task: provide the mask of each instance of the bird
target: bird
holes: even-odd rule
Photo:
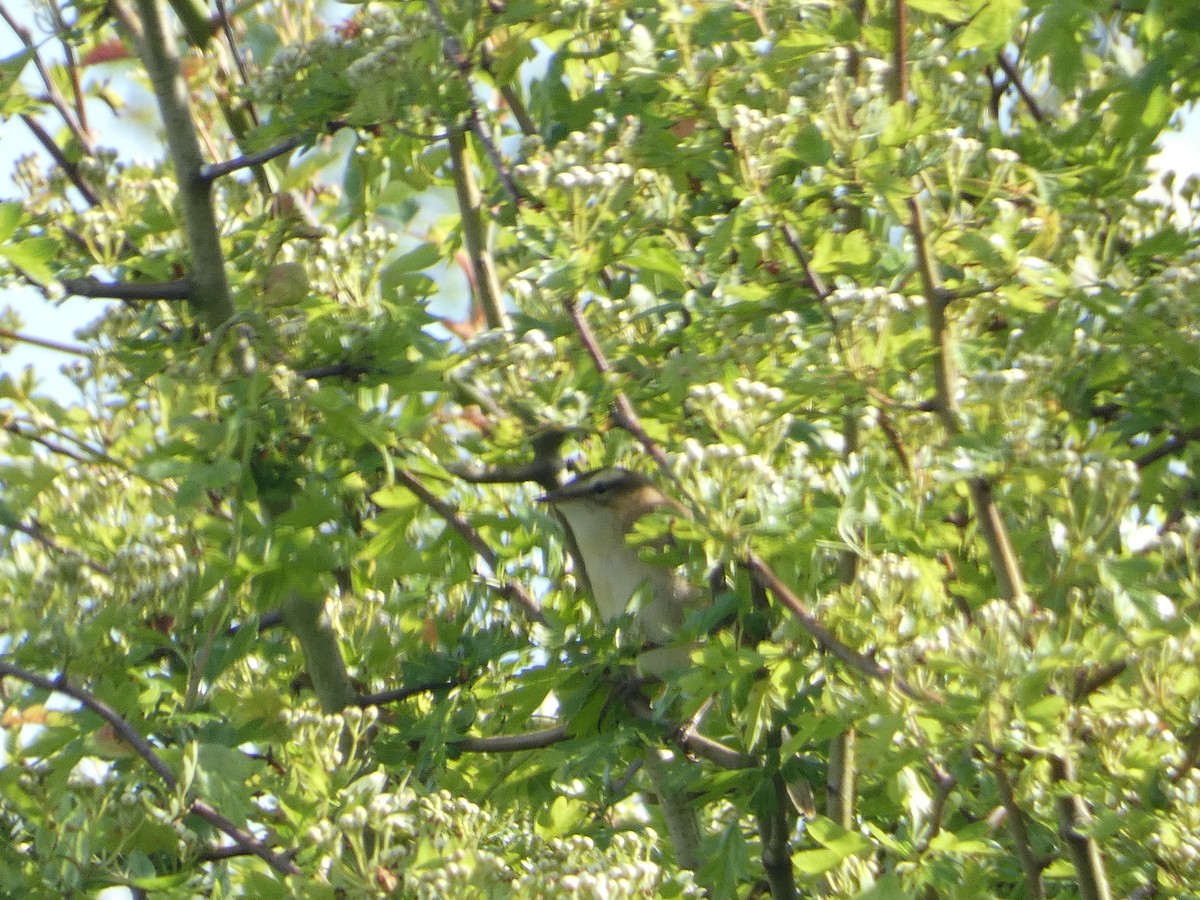
[[[642,516],[666,509],[686,516],[686,509],[660,491],[648,477],[624,468],[612,467],[582,473],[569,482],[539,498],[559,515],[568,540],[568,547],[576,563],[576,572],[594,601],[601,620],[609,624],[628,613],[635,597],[642,599],[632,614],[644,647],[638,658],[638,669],[657,678],[688,665],[691,647],[674,642],[690,610],[700,604],[701,592],[677,574],[671,566],[644,559],[626,539]],[[648,748],[642,763],[658,798],[679,866],[694,870],[699,866],[700,830],[695,808],[669,785],[670,754],[658,748]]]
[[[627,613],[634,597],[645,590],[634,616],[641,640],[647,645],[660,646],[673,642],[691,610],[699,605],[702,593],[675,572],[673,568],[644,558],[626,539],[641,517],[664,509],[686,517],[686,509],[660,491],[648,477],[624,468],[612,467],[583,473],[563,486],[537,499],[556,510],[567,532],[571,550],[586,591],[591,595],[602,622],[610,623]]]

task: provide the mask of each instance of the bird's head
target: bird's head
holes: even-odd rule
[[[564,485],[537,499],[569,514],[571,508],[588,510],[596,514],[606,512],[620,522],[622,530],[628,530],[641,516],[665,506],[678,506],[668,498],[644,475],[619,467],[611,467],[583,473]]]

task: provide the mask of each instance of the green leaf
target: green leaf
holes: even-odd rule
[[[874,847],[871,841],[860,833],[847,830],[824,816],[816,816],[808,821],[806,831],[815,841],[827,849],[836,853],[843,859],[858,854],[872,852]]]
[[[17,83],[25,66],[33,57],[34,52],[32,48],[27,48],[0,60],[0,97],[6,97]]]
[[[792,863],[801,874],[810,875],[818,875],[826,872],[841,864],[846,857],[842,854],[828,849],[801,850],[792,854]]]
[[[0,245],[0,255],[38,281],[44,284],[54,279],[54,272],[48,264],[59,252],[59,243],[51,237],[35,237],[17,243]]]
[[[957,37],[956,43],[965,50],[976,49],[984,53],[995,52],[1009,42],[1013,35],[1015,26],[1022,9],[1021,0],[985,0],[973,15],[968,24]]]
[[[20,204],[15,202],[0,203],[0,242],[7,241],[13,234],[23,218],[24,212]]]

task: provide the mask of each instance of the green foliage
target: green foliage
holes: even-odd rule
[[[759,896],[789,863],[798,894],[849,898],[1186,896],[1200,880],[1200,499],[1200,237],[1195,179],[1164,203],[1145,195],[1156,138],[1200,92],[1187,3],[911,1],[898,38],[893,4],[513,2],[358,5],[333,25],[303,5],[244,4],[218,35],[191,9],[183,68],[203,145],[229,159],[296,138],[303,145],[212,184],[234,317],[206,332],[205,298],[113,303],[66,348],[78,397],[47,397],[28,376],[0,375],[0,592],[5,608],[0,895],[66,897],[121,884],[167,896],[291,896],[302,879],[306,896]],[[14,174],[22,198],[0,204],[0,272],[56,298],[91,274],[127,289],[191,277],[195,227],[181,198],[204,174],[117,158],[67,105],[58,163],[23,158]],[[693,663],[660,686],[633,688],[639,645],[626,620],[601,624],[571,570],[555,518],[535,502],[567,456],[584,468],[621,464],[656,475],[687,513],[643,519],[635,532],[713,596],[683,627]],[[160,76],[128,49],[129,18],[81,4],[55,34],[73,48],[51,77],[90,110]],[[638,761],[664,743],[677,749],[671,787],[703,811],[702,867],[681,872]],[[52,116],[23,53],[0,62],[3,115]],[[511,324],[489,330],[480,303],[459,303],[495,277]],[[466,173],[445,146],[452,127],[469,133]],[[770,870],[772,823],[783,823],[783,863]],[[27,337],[6,319],[3,347]],[[112,80],[68,77],[91,65]],[[902,40],[907,78],[892,70]],[[114,718],[147,740],[131,745]]]

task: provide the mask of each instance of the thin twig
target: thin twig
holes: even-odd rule
[[[38,523],[27,523],[13,522],[0,527],[6,527],[25,535],[52,552],[77,559],[80,563],[98,574],[111,577],[112,571],[106,566],[73,549],[69,549],[60,545],[44,531]]]
[[[28,344],[63,353],[84,357],[91,357],[94,353],[89,349],[82,346],[68,344],[44,338],[23,334],[0,326],[0,340],[6,340]]]
[[[397,479],[416,496],[446,521],[487,564],[501,581],[500,590],[517,603],[531,622],[545,623],[544,616],[536,599],[522,586],[510,579],[503,579],[498,554],[458,511],[455,507],[435,495],[412,473],[400,469],[396,474]]]
[[[249,88],[252,84],[251,78],[232,29],[232,19],[229,14],[224,0],[216,0],[217,18],[226,41],[243,85]],[[258,119],[252,107],[249,111],[254,123],[258,125]]]
[[[646,431],[628,397],[619,389],[614,392],[613,422],[619,427],[628,432],[659,465],[665,472],[669,472],[669,462],[665,452]],[[599,374],[607,380],[611,378],[613,370],[598,342],[576,300],[572,298],[563,303],[587,352]]]
[[[224,162],[202,166],[199,173],[200,178],[211,181],[241,169],[257,166],[290,152],[303,144],[307,138],[303,135],[294,135],[269,148],[253,153],[243,155]]]
[[[26,114],[21,114],[21,118],[34,136],[56,163],[60,167],[88,204],[93,207],[100,204],[100,198],[92,187],[83,176],[77,165],[68,158],[50,135],[33,116]]]
[[[761,763],[756,757],[742,753],[715,740],[700,734],[690,726],[682,726],[663,721],[654,711],[644,697],[634,693],[624,698],[625,705],[639,720],[665,728],[667,739],[691,756],[704,759],[723,769],[737,770],[757,767]]]
[[[20,438],[44,447],[54,454],[63,456],[81,465],[87,465],[92,461],[77,454],[73,451],[53,442],[38,434],[32,434],[24,431],[16,421],[0,422],[0,428]]]
[[[950,340],[950,330],[946,313],[950,295],[945,290],[924,218],[924,212],[918,197],[909,197],[910,227],[922,282],[931,341],[934,351],[935,411],[948,435],[960,435],[962,428],[956,398],[957,375]],[[968,482],[980,529],[986,543],[1000,595],[1010,602],[1025,602],[1028,598],[1021,567],[1004,520],[994,500],[991,484],[982,477],[975,477]]]
[[[51,679],[4,660],[0,660],[0,676],[12,677],[41,689],[58,693],[72,698],[106,722],[117,736],[135,751],[172,791],[178,790],[179,783],[174,773],[146,739],[120,714],[89,691],[71,684],[64,676]],[[262,860],[282,875],[298,875],[302,872],[288,857],[270,848],[200,799],[192,799],[189,810],[229,837],[239,846]]]
[[[1024,813],[1016,801],[1012,783],[1004,766],[1004,760],[998,757],[992,760],[991,767],[1001,801],[1006,813],[1006,823],[1025,874],[1026,890],[1031,900],[1042,900],[1045,896],[1042,874],[1045,865],[1034,851]]]
[[[561,724],[537,732],[486,737],[467,736],[451,741],[455,748],[462,751],[486,753],[497,752],[511,752],[544,748],[568,740],[571,736],[566,725]]]
[[[1046,115],[1025,86],[1019,72],[1016,67],[1007,57],[1002,50],[997,56],[998,63],[1025,104],[1034,120],[1040,124],[1046,121]]]
[[[473,81],[473,65],[469,57],[464,51],[458,39],[451,31],[436,0],[426,0],[426,5],[433,21],[442,38],[444,55],[449,63],[460,73],[466,83],[469,109],[467,127],[474,132],[512,202],[519,203],[521,196],[509,168],[504,162],[491,136],[487,131],[476,100]]]
[[[11,15],[4,5],[0,3],[0,15],[25,47],[31,58],[47,91],[47,98],[57,111],[67,127],[74,135],[89,156],[95,155],[95,147],[91,137],[76,118],[72,109],[61,92],[37,50],[31,32]]]
[[[873,659],[846,645],[818,620],[802,601],[786,585],[764,560],[752,553],[745,561],[748,567],[766,586],[777,599],[797,616],[803,626],[820,647],[855,670],[874,679],[895,684],[898,690],[910,698],[918,700],[937,700],[934,696],[915,688],[890,670]]]
[[[65,66],[71,79],[75,114],[83,132],[90,135],[91,131],[89,126],[86,105],[79,68],[72,43],[64,36],[71,30],[63,15],[62,11],[57,3],[46,4],[53,18],[65,62]]]
[[[363,363],[349,362],[343,362],[311,368],[296,370],[296,375],[303,380],[311,379],[318,380],[326,378],[341,377],[354,381],[371,372],[371,367]]]
[[[1075,874],[1075,886],[1082,900],[1111,900],[1111,891],[1098,843],[1091,834],[1092,817],[1082,798],[1074,791],[1061,791],[1055,798],[1059,835],[1066,843]],[[1066,757],[1050,756],[1049,760],[1053,781],[1071,784],[1076,780],[1072,762]]]
[[[1143,469],[1168,456],[1182,449],[1188,444],[1194,441],[1200,441],[1200,426],[1185,430],[1176,432],[1161,445],[1135,458],[1134,463],[1137,468]]]
[[[380,706],[401,701],[420,694],[452,689],[466,683],[467,679],[459,678],[448,681],[439,681],[387,690],[371,694],[359,695],[354,701],[353,705],[361,707]]]

